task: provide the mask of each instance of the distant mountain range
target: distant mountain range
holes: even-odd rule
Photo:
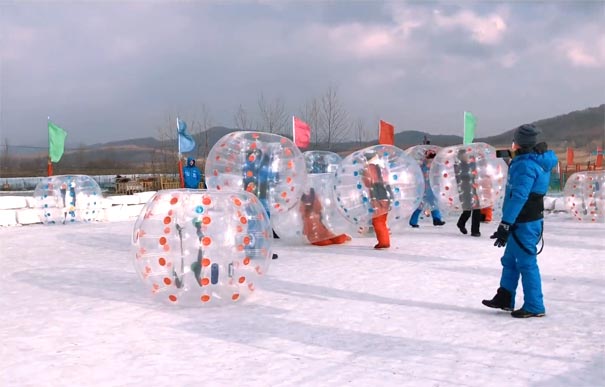
[[[577,155],[587,154],[597,148],[605,146],[605,104],[533,122],[542,129],[544,138],[552,149],[556,150],[561,155],[568,146],[575,147]],[[96,144],[76,149],[67,150],[61,163],[69,164],[74,163],[95,161],[107,159],[115,163],[137,164],[158,162],[159,159],[173,156],[176,148],[176,139],[162,141],[152,137],[146,137]],[[462,137],[454,135],[433,135],[429,133],[418,131],[404,131],[395,134],[395,144],[402,149],[415,145],[422,144],[425,136],[429,138],[432,144],[440,146],[450,146],[462,143]],[[202,133],[197,133],[195,137],[198,148],[193,154],[203,155],[217,142],[225,135],[238,130],[219,126],[213,127]],[[498,135],[486,137],[476,138],[474,142],[484,142],[499,148],[511,146],[513,127]],[[331,150],[342,153],[376,144],[378,138],[365,142],[352,141],[333,144]],[[38,150],[33,154],[19,156],[21,157],[40,157],[42,152]]]

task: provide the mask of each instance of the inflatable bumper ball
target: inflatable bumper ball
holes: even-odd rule
[[[83,175],[58,175],[46,178],[39,182],[34,191],[34,197],[36,204],[36,208],[40,210],[40,218],[44,224],[49,224],[81,222],[87,222],[96,221],[100,219],[103,196],[100,188],[96,181],[89,176]]]
[[[389,223],[407,219],[418,206],[424,193],[424,180],[418,163],[411,157],[405,154],[403,150],[391,145],[376,145],[355,152],[343,159],[335,175],[333,188],[338,209],[347,220],[363,229],[371,225],[374,217],[389,213],[388,219]]]
[[[424,144],[426,145],[419,145],[411,147],[405,150],[405,153],[415,159],[422,171],[425,184],[425,191],[421,202],[419,206],[422,210],[419,219],[431,218],[431,212],[436,210],[440,211],[442,218],[446,218],[446,213],[439,208],[437,199],[434,194],[430,186],[429,172],[434,158],[441,149],[441,147],[434,145]]]
[[[310,174],[318,174],[329,173],[331,174],[336,171],[339,165],[342,160],[341,156],[336,153],[328,151],[307,151],[303,153],[303,155],[305,160],[307,173]]]
[[[570,213],[578,220],[583,222],[600,223],[605,223],[605,171],[586,171],[572,174],[567,180],[564,189],[565,204]]]
[[[224,192],[180,189],[159,191],[147,203],[136,222],[133,232],[133,243],[135,250],[134,266],[139,276],[157,298],[170,304],[189,305],[214,305],[229,304],[243,300],[255,290],[257,283],[268,270],[271,260],[272,233],[265,211],[257,198],[245,192]]]
[[[456,211],[481,209],[498,205],[500,197],[504,195],[508,167],[504,161],[496,157],[496,149],[485,143],[474,143],[473,144],[453,146],[444,148],[439,151],[432,164],[429,174],[431,188],[439,201],[439,207],[445,210]]]
[[[341,215],[336,205],[333,192],[333,173],[315,173],[308,176],[304,191],[297,205],[286,211],[272,215],[271,220],[272,226],[281,239],[288,243],[325,245],[344,243],[348,238],[346,234],[350,229],[349,223]]]
[[[269,215],[286,211],[298,204],[298,200],[302,194],[306,178],[305,162],[302,154],[292,141],[282,136],[271,133],[239,131],[224,136],[210,149],[205,168],[206,184],[208,189],[215,190],[234,190],[250,192],[258,198]]]

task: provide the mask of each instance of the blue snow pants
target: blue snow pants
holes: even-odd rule
[[[511,307],[514,309],[515,295],[519,279],[521,277],[524,299],[523,309],[531,313],[545,313],[545,307],[544,307],[540,272],[537,263],[537,245],[541,237],[543,226],[543,219],[535,221],[515,224],[512,228],[511,234],[508,239],[504,254],[501,260],[503,268],[500,282],[500,286],[511,292],[512,296]],[[528,253],[519,245],[521,244],[530,252]],[[516,237],[512,236],[513,232]]]
[[[417,208],[413,213],[409,221],[410,226],[411,225],[417,225],[418,223],[419,217],[422,211],[422,208]],[[440,221],[441,219],[441,215],[439,210],[432,210],[431,213],[432,216],[434,221]]]

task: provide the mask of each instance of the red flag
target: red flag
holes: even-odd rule
[[[307,148],[310,143],[310,135],[311,130],[309,125],[296,117],[293,117],[293,135],[294,141],[296,146],[300,148]]]
[[[569,147],[567,149],[567,158],[566,156],[567,165],[573,165],[574,163],[574,152],[573,148]]]
[[[378,143],[386,145],[394,145],[394,126],[386,121],[380,120],[379,129],[379,136]]]

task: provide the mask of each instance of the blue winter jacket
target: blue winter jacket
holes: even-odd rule
[[[197,189],[199,184],[201,180],[201,172],[197,166],[195,166],[195,159],[190,157],[187,160],[187,165],[183,168],[183,172],[184,182],[185,188],[193,188]],[[193,165],[191,167],[190,162],[193,161]]]
[[[546,194],[549,186],[551,170],[557,165],[558,159],[553,151],[549,150],[539,154],[534,152],[521,154],[514,157],[510,164],[503,209],[502,221],[513,225],[531,193],[542,195]]]

